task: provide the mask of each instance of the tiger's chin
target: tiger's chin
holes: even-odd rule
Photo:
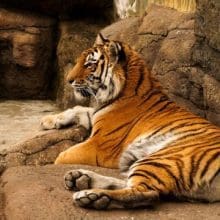
[[[76,91],[74,89],[74,94],[75,100],[77,104],[84,103],[90,100],[90,95],[86,95],[81,93],[82,92]]]

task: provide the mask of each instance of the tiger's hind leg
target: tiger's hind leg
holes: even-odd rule
[[[68,189],[74,190],[79,192],[74,193],[73,198],[76,204],[82,207],[89,208],[101,209],[124,208],[133,208],[141,206],[151,205],[153,203],[158,199],[159,195],[156,191],[146,188],[146,186],[141,178],[137,180],[137,177],[131,178],[128,182],[115,178],[100,175],[91,171],[83,170],[74,170],[68,172],[65,176],[65,184]]]
[[[80,169],[78,170],[71,170],[66,173],[64,177],[64,179],[65,187],[69,190],[80,191],[80,190],[97,188],[95,189],[120,189],[125,187],[126,182],[123,180],[111,177],[101,175],[89,170]]]
[[[155,191],[147,191],[139,189],[140,188],[128,188],[113,190],[98,189],[84,190],[74,193],[73,198],[75,203],[80,206],[83,207],[87,208],[104,209],[125,208],[130,208],[141,207],[149,205],[151,205],[157,201],[159,197],[158,193]]]

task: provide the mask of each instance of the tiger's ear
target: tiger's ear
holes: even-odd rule
[[[125,61],[125,54],[122,46],[121,43],[115,41],[111,41],[109,45],[109,52],[110,62],[112,63],[121,62]]]
[[[99,33],[96,38],[94,45],[103,45],[108,42],[109,42],[109,40],[105,38],[104,37],[101,33]]]

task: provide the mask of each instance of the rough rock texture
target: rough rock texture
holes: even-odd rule
[[[204,104],[206,109],[205,113],[207,118],[211,121],[215,122],[220,125],[220,72],[220,30],[219,26],[220,14],[220,2],[217,0],[198,0],[197,3],[196,21],[195,30],[197,38],[197,43],[195,46],[193,53],[193,59],[201,73],[203,74],[204,78],[203,77],[204,82],[203,86]]]
[[[203,26],[201,33],[208,33],[206,39],[197,36],[199,31],[198,24],[200,17],[203,13],[207,13],[205,2],[201,1],[198,4],[198,10],[196,16],[192,13],[185,13],[160,6],[152,5],[148,8],[145,15],[141,18],[131,18],[119,21],[105,28],[102,32],[106,37],[123,41],[133,46],[136,50],[142,54],[148,67],[152,72],[156,78],[158,78],[169,97],[179,104],[187,108],[197,114],[210,120],[214,123],[220,125],[220,113],[219,109],[220,93],[220,82],[218,81],[220,76],[220,54],[217,46],[214,49],[205,42],[211,42],[212,45],[218,45],[217,35],[218,29],[218,25],[213,15],[212,23],[209,25],[208,15],[203,19],[206,21],[207,29]],[[207,40],[210,35],[210,30],[213,26],[212,40]],[[220,11],[217,5],[212,13],[215,14]],[[198,28],[195,31],[195,22]]]
[[[30,1],[23,0],[17,1],[12,0],[8,1],[0,1],[0,94],[0,98],[19,99],[17,98],[40,99],[58,97],[58,104],[63,107],[67,107],[66,100],[72,101],[70,95],[66,95],[67,88],[64,89],[63,78],[66,65],[81,53],[82,50],[92,45],[96,35],[101,28],[112,22],[114,15],[113,1],[104,0],[95,0],[91,1],[81,0],[56,0],[38,1],[34,0]]]
[[[54,37],[53,33],[55,25],[55,20],[47,17],[26,13],[25,14],[17,11],[2,9],[0,7],[0,98],[44,98],[48,96],[48,81],[50,81],[54,74],[51,61],[54,45],[53,41]]]
[[[82,127],[72,127],[60,130],[53,130],[40,133],[34,137],[23,142],[17,144],[12,147],[8,150],[7,149],[0,151],[0,174],[5,168],[24,165],[43,165],[48,164],[54,162],[59,153],[76,144],[83,141],[88,135],[88,131]]]
[[[71,169],[77,169],[81,168],[93,170],[104,175],[115,176],[115,177],[119,176],[118,171],[109,169],[85,166],[70,165],[62,166],[49,165],[44,167],[36,166],[38,167],[30,166],[16,167],[7,169],[2,176],[0,181],[0,211],[2,202],[2,215],[1,219],[18,220],[35,219],[33,220],[50,219],[55,219],[53,220],[63,219],[67,220],[72,219],[126,219],[124,220],[132,219],[136,220],[141,219],[147,219],[151,220],[155,219],[166,220],[177,220],[182,219],[195,220],[200,219],[215,220],[219,219],[220,213],[219,204],[196,204],[165,202],[155,207],[132,210],[123,210],[103,211],[89,210],[80,208],[74,205],[72,201],[72,192],[65,190],[63,183],[63,176],[65,172]]]

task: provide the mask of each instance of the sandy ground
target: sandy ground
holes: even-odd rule
[[[38,133],[40,129],[39,124],[40,119],[45,115],[53,113],[59,111],[54,102],[50,101],[25,101],[0,101],[0,150],[8,148],[14,144],[21,141],[26,139]]]

